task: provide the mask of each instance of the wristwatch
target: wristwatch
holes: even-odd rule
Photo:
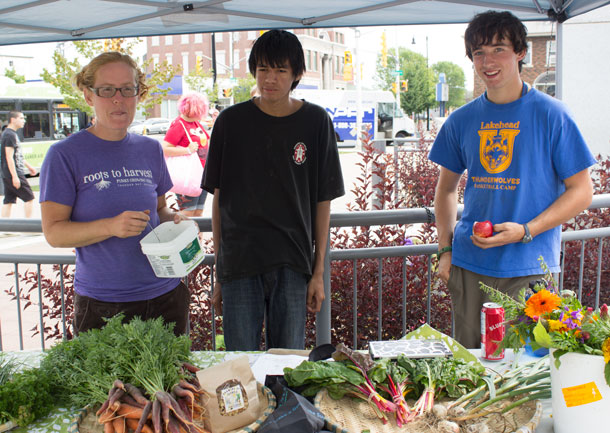
[[[533,239],[527,224],[522,224],[523,228],[524,226],[525,233],[521,241],[523,243],[528,243],[532,241]]]

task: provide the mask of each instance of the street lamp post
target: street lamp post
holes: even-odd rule
[[[426,80],[428,77],[429,63],[428,42],[428,38],[427,34],[425,38],[426,42]],[[429,108],[428,103],[426,108],[427,128],[428,132],[430,129],[429,121],[430,119]],[[416,45],[415,37],[413,37],[412,41],[412,45]]]

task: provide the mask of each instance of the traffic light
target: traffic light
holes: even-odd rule
[[[401,91],[406,92],[408,91],[408,80],[402,80],[401,83]]]
[[[198,74],[202,73],[203,69],[203,58],[201,55],[197,55],[196,57],[195,72]]]
[[[352,65],[352,53],[349,51],[345,51],[344,56],[344,65]]]
[[[387,67],[387,47],[386,32],[384,31],[381,36],[381,64],[383,67]]]
[[[230,98],[232,94],[232,89],[230,88],[227,88],[223,89],[223,96],[227,98]]]
[[[394,93],[395,95],[397,92],[397,84],[396,82],[392,82],[392,90]]]

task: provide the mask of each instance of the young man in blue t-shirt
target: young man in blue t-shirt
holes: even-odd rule
[[[562,103],[528,86],[519,75],[527,50],[526,27],[510,12],[489,11],[478,15],[470,22],[465,34],[466,53],[473,62],[476,73],[485,84],[487,92],[454,112],[441,129],[428,157],[441,166],[435,197],[435,209],[439,246],[439,276],[448,286],[452,299],[458,341],[469,348],[480,345],[480,309],[487,299],[479,287],[480,281],[513,296],[543,273],[538,259],[541,255],[552,272],[559,272],[561,224],[578,214],[591,203],[593,191],[588,169],[595,161],[573,119]],[[461,175],[466,169],[468,177],[464,197],[464,209],[461,219],[457,221],[457,188]],[[486,238],[472,235],[474,222],[486,220],[493,222],[493,236]]]

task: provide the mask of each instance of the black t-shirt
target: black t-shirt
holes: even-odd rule
[[[12,179],[12,175],[8,168],[5,151],[6,147],[12,147],[14,150],[13,159],[15,163],[16,171],[18,175],[25,175],[25,167],[19,139],[17,133],[12,129],[7,127],[2,133],[0,140],[1,146],[0,148],[1,152],[0,156],[1,162],[2,177],[6,179]]]
[[[202,187],[213,194],[215,187],[220,190],[219,202],[221,229],[221,244],[218,252],[217,275],[220,282],[252,276],[286,265],[309,276],[312,272],[314,229],[317,203],[333,199],[344,194],[343,180],[332,121],[323,108],[304,101],[303,105],[297,112],[285,117],[275,117],[265,114],[250,100],[223,110],[216,121],[212,133]]]

